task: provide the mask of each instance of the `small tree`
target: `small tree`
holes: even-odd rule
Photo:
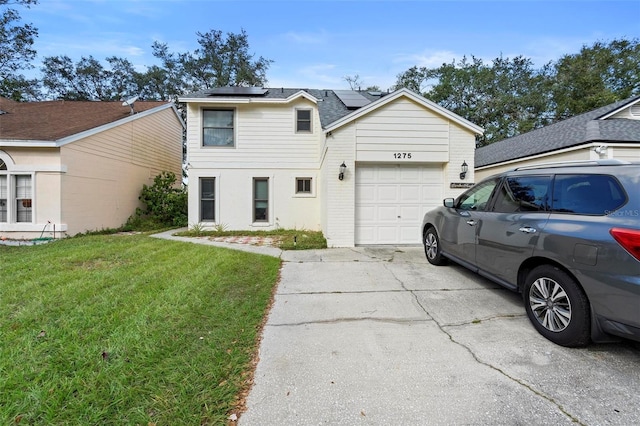
[[[164,226],[186,226],[188,222],[187,203],[187,192],[176,184],[177,179],[174,173],[165,171],[154,178],[154,184],[151,186],[144,185],[139,199],[146,204],[146,210],[138,209],[136,215],[138,218],[145,217],[152,221],[154,224]]]

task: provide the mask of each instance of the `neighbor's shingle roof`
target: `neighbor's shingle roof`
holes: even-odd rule
[[[601,120],[600,118],[640,99],[639,96],[611,104],[597,109],[533,131],[497,142],[477,149],[475,153],[475,167],[480,167],[554,151],[561,149],[593,142],[635,142],[640,143],[640,120],[620,119],[609,119]]]
[[[126,118],[130,116],[130,108],[122,105],[122,102],[78,101],[17,102],[0,97],[0,140],[19,140],[54,141],[85,131]],[[136,113],[145,111],[167,104],[167,102],[145,101],[136,101],[134,107]]]

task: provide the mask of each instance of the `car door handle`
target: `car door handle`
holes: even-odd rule
[[[475,226],[477,224],[476,220],[470,219],[471,220],[467,220],[466,223],[470,226]]]
[[[538,231],[534,228],[527,226],[519,228],[519,231],[526,233],[534,233]]]

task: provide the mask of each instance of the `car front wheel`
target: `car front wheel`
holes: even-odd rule
[[[441,266],[447,264],[447,259],[442,255],[439,242],[439,239],[435,230],[432,226],[424,234],[423,243],[427,260],[432,264],[437,266]]]
[[[590,313],[588,299],[576,281],[563,271],[551,265],[543,265],[535,268],[528,274],[523,292],[526,312],[530,320],[539,333],[556,344],[568,347],[578,347],[587,345],[590,340]]]

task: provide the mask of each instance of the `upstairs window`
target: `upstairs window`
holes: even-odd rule
[[[235,147],[234,132],[234,110],[230,109],[207,109],[203,111],[203,146],[231,147]]]
[[[296,109],[296,133],[310,133],[312,129],[311,124],[311,109]]]

